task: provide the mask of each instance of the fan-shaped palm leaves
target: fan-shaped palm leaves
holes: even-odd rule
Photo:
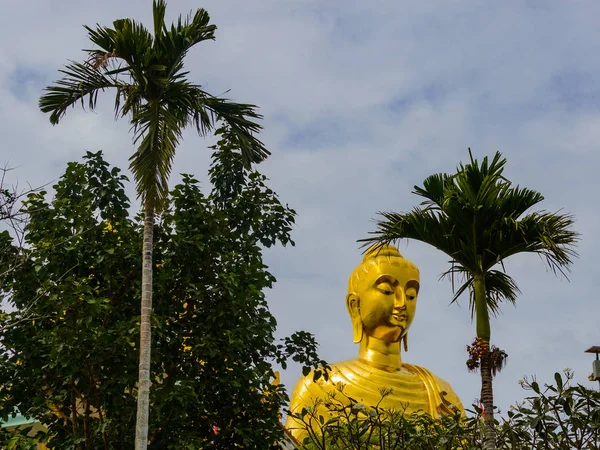
[[[430,244],[449,255],[451,267],[441,276],[457,277],[464,281],[455,291],[453,302],[467,290],[470,294],[471,312],[476,321],[477,337],[487,344],[491,336],[489,313],[496,314],[502,301],[515,302],[519,293],[517,283],[504,272],[503,260],[518,253],[535,253],[541,256],[553,272],[565,273],[576,254],[573,247],[579,236],[572,228],[573,216],[543,211],[527,212],[545,199],[539,192],[513,185],[503,175],[506,159],[498,152],[490,162],[486,156],[481,163],[474,159],[469,148],[470,164],[460,164],[455,174],[434,174],[425,179],[422,187],[415,186],[414,193],[425,199],[419,206],[406,213],[380,213],[384,220],[378,220],[372,237],[361,240],[365,245],[386,244],[399,239],[413,239]],[[489,351],[483,353],[481,358],[482,396],[485,412],[487,439],[486,448],[494,448],[492,371]]]
[[[216,26],[209,23],[209,15],[203,8],[185,18],[181,17],[169,27],[164,23],[166,4],[163,0],[155,0],[153,6],[154,29],[152,33],[141,24],[131,19],[114,20],[112,28],[98,25],[94,28],[85,27],[95,49],[87,50],[88,58],[82,62],[71,62],[62,70],[63,78],[47,88],[39,103],[41,111],[50,113],[50,123],[57,124],[69,108],[79,103],[84,108],[95,109],[99,92],[111,89],[115,91],[115,118],[125,117],[129,119],[137,148],[130,159],[130,167],[136,182],[137,191],[143,202],[145,213],[143,256],[140,367],[140,381],[138,395],[138,422],[136,432],[136,449],[147,448],[148,425],[150,351],[150,317],[152,305],[152,251],[154,214],[164,208],[168,190],[168,181],[176,148],[181,139],[184,128],[194,126],[202,137],[213,130],[217,121],[224,121],[238,138],[245,165],[260,162],[270,153],[255,135],[262,127],[252,119],[261,119],[254,105],[235,103],[208,93],[200,86],[189,81],[184,66],[184,58],[193,46],[205,40],[213,40]]]

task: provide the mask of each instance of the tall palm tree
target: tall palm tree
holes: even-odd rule
[[[138,402],[136,433],[136,449],[147,449],[149,403],[152,291],[152,251],[154,218],[165,206],[168,190],[168,181],[176,148],[185,127],[194,125],[201,137],[208,134],[219,120],[225,121],[240,140],[245,165],[260,162],[269,155],[268,149],[253,135],[262,127],[251,119],[261,119],[254,105],[236,103],[209,94],[200,86],[189,81],[184,66],[184,58],[193,46],[205,40],[214,40],[215,25],[209,24],[209,14],[202,8],[168,27],[165,23],[165,0],[155,0],[153,4],[153,34],[141,24],[131,19],[115,20],[112,28],[97,25],[94,29],[86,26],[89,38],[96,48],[86,51],[88,56],[84,62],[71,62],[61,71],[64,77],[48,87],[39,102],[40,110],[50,114],[51,124],[57,124],[69,108],[79,102],[91,110],[96,108],[98,92],[113,88],[115,92],[115,118],[128,116],[133,134],[133,141],[137,148],[130,159],[130,166],[145,213],[144,225]]]
[[[419,206],[406,213],[379,213],[384,219],[377,221],[374,236],[360,241],[365,245],[386,244],[399,239],[413,239],[432,245],[451,257],[451,267],[442,275],[457,276],[465,281],[454,293],[453,303],[464,291],[469,291],[472,318],[475,317],[477,335],[484,351],[480,351],[481,397],[485,413],[486,449],[495,449],[492,373],[498,369],[492,360],[489,344],[491,335],[490,314],[497,314],[502,300],[515,304],[519,290],[514,280],[505,273],[503,263],[506,258],[519,253],[535,253],[542,256],[552,271],[563,275],[577,255],[573,248],[580,235],[572,230],[573,216],[542,211],[527,212],[544,200],[539,192],[513,185],[502,175],[506,161],[498,151],[490,163],[486,156],[480,165],[473,157],[469,148],[470,164],[460,164],[455,174],[434,174],[425,179],[422,187],[415,186],[413,193],[425,199]]]

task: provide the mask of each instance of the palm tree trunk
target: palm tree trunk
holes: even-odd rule
[[[489,313],[487,303],[487,299],[485,281],[484,275],[474,275],[474,292],[475,300],[476,322],[476,327],[477,337],[488,343],[489,343],[491,336]]]
[[[480,362],[481,385],[481,401],[484,407],[484,429],[485,433],[484,446],[484,450],[495,450],[496,446],[495,444],[496,436],[494,422],[493,397],[493,391],[491,367],[490,354],[488,350],[482,354]]]
[[[145,213],[143,240],[142,283],[140,337],[140,348],[138,394],[137,414],[135,444],[135,450],[147,450],[148,441],[149,403],[150,377],[151,343],[151,324],[152,302],[152,277],[154,212],[152,208],[147,207]]]
[[[474,275],[474,294],[475,298],[477,337],[482,339],[483,343],[486,344],[480,359],[481,389],[481,399],[484,409],[484,427],[485,431],[484,450],[495,450],[495,442],[496,438],[495,434],[493,400],[492,377],[491,371],[490,350],[489,343],[491,335],[491,331],[485,282],[485,278],[483,274]]]

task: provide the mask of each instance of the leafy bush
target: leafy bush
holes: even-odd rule
[[[405,414],[404,410],[386,410],[377,405],[367,406],[344,394],[343,386],[339,385],[335,393],[294,415],[308,435],[300,447],[305,450],[355,450],[368,449],[391,450],[451,450],[474,450],[483,449],[483,411],[475,405],[466,416],[459,414],[436,418],[424,413]],[[546,385],[542,388],[535,380],[523,379],[521,383],[523,388],[534,393],[521,403],[511,407],[501,421],[495,420],[498,450],[600,450],[600,392],[572,383],[573,373],[567,369],[563,375],[555,373],[555,385]],[[380,395],[384,398],[391,392],[383,390]],[[324,406],[326,414],[322,414]]]

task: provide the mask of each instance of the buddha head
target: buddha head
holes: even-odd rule
[[[373,246],[366,253],[360,265],[354,270],[349,279],[346,303],[353,327],[354,343],[360,343],[367,336],[385,341],[389,343],[404,341],[405,351],[407,347],[407,332],[414,318],[419,287],[419,270],[414,264],[403,257],[395,246],[388,245],[378,247]]]

